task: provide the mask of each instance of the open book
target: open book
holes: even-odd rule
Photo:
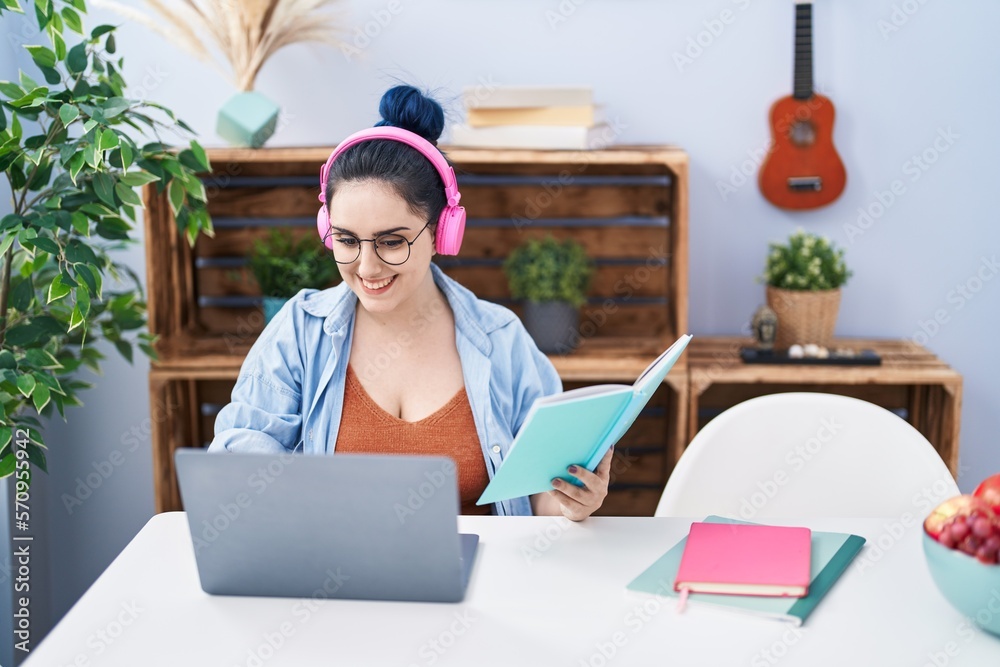
[[[627,431],[687,346],[691,336],[683,335],[647,367],[632,385],[601,385],[584,387],[537,399],[531,408],[504,461],[478,501],[480,505],[552,490],[551,480],[558,477],[571,482],[575,481],[567,471],[568,466],[575,464],[593,471],[606,453]]]

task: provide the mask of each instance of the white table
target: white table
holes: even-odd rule
[[[920,527],[890,529],[892,520],[858,519],[792,521],[788,524],[864,535],[870,540],[855,562],[801,628],[782,622],[694,605],[678,615],[672,600],[626,591],[625,584],[685,535],[691,520],[658,518],[592,518],[579,525],[551,517],[460,517],[460,530],[482,535],[467,600],[457,604],[401,603],[206,596],[200,589],[185,514],[177,512],[155,516],[24,663],[28,667],[79,665],[257,667],[329,665],[556,665],[602,667],[624,665],[744,665],[757,666],[938,665],[979,667],[1000,665],[1000,639],[972,627],[934,588],[920,549]],[[887,546],[876,561],[872,542]]]

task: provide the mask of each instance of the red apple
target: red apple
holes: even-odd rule
[[[960,495],[945,501],[939,505],[929,514],[924,523],[924,528],[927,533],[936,540],[939,540],[943,528],[953,517],[969,517],[973,515],[986,517],[992,523],[1000,523],[996,513],[990,503],[983,499],[970,495]]]
[[[986,502],[1000,515],[1000,473],[987,477],[974,491],[973,496],[981,499]]]

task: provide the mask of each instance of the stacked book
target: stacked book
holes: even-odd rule
[[[768,526],[717,516],[709,516],[702,522],[693,522],[689,534],[627,585],[628,590],[680,598],[680,609],[688,599],[698,604],[704,603],[732,611],[759,615],[801,625],[838,580],[865,543],[865,537],[843,533],[813,531],[803,527]]]
[[[605,121],[603,107],[594,104],[592,89],[588,87],[562,86],[480,86],[463,89],[463,100],[466,111],[466,123],[452,126],[451,145],[464,147],[584,150],[605,148],[612,143],[614,136],[612,129]]]

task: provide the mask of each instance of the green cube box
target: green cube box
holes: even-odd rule
[[[259,148],[272,136],[276,128],[280,109],[276,104],[261,94],[254,92],[244,92],[231,97],[219,111],[217,121],[217,134],[234,146]]]

